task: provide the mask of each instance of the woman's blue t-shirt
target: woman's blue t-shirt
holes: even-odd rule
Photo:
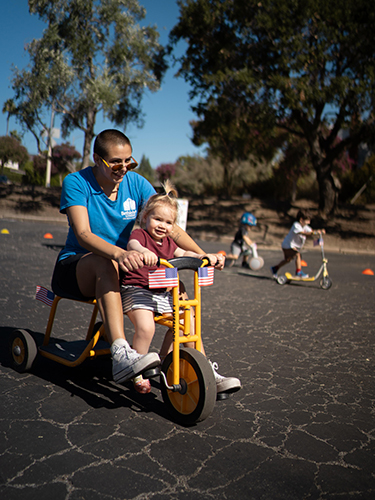
[[[73,206],[83,206],[87,208],[91,231],[108,242],[125,249],[139,211],[151,195],[155,194],[155,190],[147,180],[135,172],[127,172],[119,186],[117,201],[110,200],[105,194],[99,185],[92,171],[92,166],[77,172],[69,174],[64,180],[62,190],[60,205],[60,213],[66,213],[66,208]],[[69,222],[69,231],[64,249],[59,253],[58,261],[78,253],[89,253],[86,249],[80,246]]]

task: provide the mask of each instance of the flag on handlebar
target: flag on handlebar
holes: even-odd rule
[[[35,298],[38,300],[51,307],[53,303],[55,295],[54,293],[43,287],[38,285],[37,287],[36,285],[36,294]]]
[[[211,266],[207,267],[198,268],[198,282],[199,286],[208,286],[213,284],[214,280],[214,267]]]
[[[163,288],[178,287],[179,283],[177,272],[177,268],[161,268],[153,271],[149,271],[148,275],[149,283],[149,289]]]

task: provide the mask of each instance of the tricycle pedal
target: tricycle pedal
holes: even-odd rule
[[[150,369],[149,369],[142,373],[143,378],[149,379],[152,378],[156,377],[160,375],[160,367],[158,366]]]

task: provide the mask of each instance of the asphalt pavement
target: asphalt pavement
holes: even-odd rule
[[[374,363],[375,317],[374,304],[375,276],[361,274],[366,268],[375,271],[375,256],[327,253],[329,273],[333,283],[330,290],[321,290],[318,282],[280,285],[271,279],[269,268],[281,259],[281,251],[258,248],[266,264],[258,273],[235,267],[215,273],[215,284],[202,290],[202,331],[208,357],[219,364],[219,374],[239,376],[244,388],[224,401],[217,401],[212,413],[207,419],[192,426],[182,426],[170,418],[162,398],[158,379],[153,379],[151,395],[137,395],[130,385],[118,386],[112,381],[110,360],[105,358],[88,361],[75,368],[68,368],[38,356],[30,372],[19,374],[10,367],[8,337],[15,328],[26,329],[40,343],[47,323],[49,307],[34,299],[36,284],[50,288],[50,280],[57,253],[64,243],[67,229],[62,225],[1,219],[0,235],[0,499],[17,500],[227,499],[284,500],[318,499],[359,500],[375,498],[375,374]],[[87,305],[64,300],[53,331],[54,337],[67,341],[84,337],[90,313]],[[320,265],[320,253],[308,246],[303,256],[309,266],[304,270],[313,275]],[[220,243],[199,242],[207,251],[230,250]],[[162,330],[159,325],[151,349],[158,350],[162,340]],[[126,331],[131,338],[132,328],[126,319]],[[54,238],[45,239],[46,232]]]

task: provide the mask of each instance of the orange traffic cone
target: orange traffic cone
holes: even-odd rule
[[[374,275],[374,272],[370,269],[369,268],[365,269],[362,273],[362,274],[367,275]]]
[[[305,262],[307,261],[301,260],[301,266],[304,267],[308,267],[308,264]]]
[[[51,233],[46,233],[44,236],[45,239],[53,239],[53,237]]]

